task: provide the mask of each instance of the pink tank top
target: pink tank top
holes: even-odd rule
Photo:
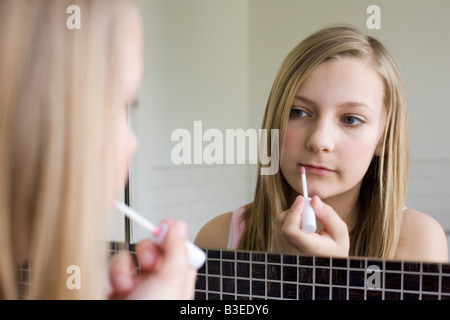
[[[245,227],[245,222],[246,221],[242,220],[242,215],[245,210],[245,206],[244,206],[235,210],[232,214],[231,220],[230,223],[228,242],[227,248],[231,250],[236,250],[242,234]]]

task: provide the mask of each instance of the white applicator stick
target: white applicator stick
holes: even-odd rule
[[[316,231],[316,222],[315,213],[310,203],[312,199],[308,197],[308,194],[306,180],[306,175],[305,168],[301,166],[302,181],[303,195],[305,200],[305,204],[304,211],[302,215],[302,230],[306,233],[312,233]]]
[[[155,226],[149,221],[131,208],[124,203],[117,201],[115,205],[117,209],[128,217],[135,222],[139,224],[150,232],[150,237],[156,244],[161,245],[167,233],[167,229],[163,228],[160,229]],[[193,268],[198,269],[205,263],[206,257],[205,252],[191,242],[186,240],[186,244],[188,252],[188,262]]]

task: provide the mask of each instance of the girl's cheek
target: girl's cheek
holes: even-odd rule
[[[374,134],[368,134],[364,135],[362,134],[359,136],[354,136],[350,137],[342,135],[340,143],[340,153],[343,159],[351,160],[358,159],[372,158],[378,144],[377,140],[377,136]]]
[[[288,125],[285,136],[284,145],[288,147],[292,147],[296,146],[300,147],[301,145],[302,136],[301,132],[298,132],[298,130],[294,130],[294,129],[289,127],[289,125]]]

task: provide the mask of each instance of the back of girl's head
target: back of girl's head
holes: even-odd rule
[[[74,2],[62,0],[0,0],[0,241],[3,247],[0,258],[0,298],[16,298],[20,296],[16,274],[20,264],[29,258],[32,270],[31,287],[25,295],[31,298],[100,298],[100,284],[94,269],[103,267],[97,262],[101,225],[114,192],[114,187],[116,144],[115,129],[119,108],[117,96],[121,83],[121,56],[123,39],[131,1],[121,0],[81,0],[75,2],[80,10],[80,29],[68,29],[67,21],[74,12],[66,10]],[[67,269],[74,264],[80,268],[81,289],[69,289]]]
[[[262,125],[263,129],[279,129],[279,140],[281,158],[283,154],[283,143],[287,124],[294,97],[300,86],[314,69],[323,62],[341,59],[354,59],[366,63],[377,72],[384,86],[384,103],[386,118],[384,133],[380,142],[381,154],[371,166],[369,173],[377,173],[361,187],[362,197],[374,202],[377,207],[370,219],[381,220],[376,223],[378,229],[376,233],[392,239],[379,239],[382,248],[376,245],[367,252],[362,248],[357,247],[356,243],[350,248],[356,250],[354,254],[369,254],[379,256],[387,256],[393,254],[390,244],[394,243],[393,239],[398,237],[398,216],[393,216],[389,210],[396,212],[392,206],[399,207],[405,203],[409,152],[408,138],[406,97],[402,78],[398,67],[393,57],[382,43],[374,38],[365,35],[353,27],[338,25],[324,28],[312,34],[299,43],[285,58],[274,81],[267,105]],[[261,202],[266,202],[262,207],[271,208],[269,221],[273,220],[275,212],[281,212],[290,206],[289,187],[280,170],[276,175],[259,176],[255,197],[254,206]],[[270,139],[268,139],[268,145],[263,147],[270,149]],[[360,223],[365,225],[372,222],[366,221]],[[260,241],[267,236],[261,234]]]

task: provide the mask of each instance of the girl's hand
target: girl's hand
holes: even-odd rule
[[[108,298],[111,299],[159,299],[169,300],[174,299],[193,299],[196,276],[197,271],[188,265],[187,251],[185,243],[186,241],[186,225],[182,222],[176,222],[164,221],[168,228],[167,234],[161,249],[149,240],[144,240],[136,245],[136,257],[141,268],[141,273],[138,274],[136,266],[130,254],[126,252],[120,252],[113,257],[110,264]]]
[[[272,252],[292,254],[308,254],[322,256],[347,257],[349,250],[349,236],[347,226],[345,223],[331,207],[321,201],[318,196],[314,196],[311,201],[311,205],[315,212],[317,219],[323,224],[323,229],[318,233],[307,234],[301,230],[302,214],[304,209],[305,203],[303,196],[298,196],[292,205],[290,209],[281,213],[276,217],[273,228]]]

